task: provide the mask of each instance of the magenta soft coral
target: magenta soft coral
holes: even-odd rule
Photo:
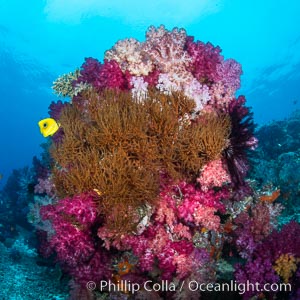
[[[264,259],[260,257],[252,261],[247,262],[243,268],[241,264],[237,264],[235,267],[235,277],[238,283],[241,284],[247,285],[252,282],[253,286],[259,284],[261,288],[266,283],[273,284],[279,282],[279,276],[275,272],[272,266],[272,262],[269,258]],[[252,299],[252,297],[256,294],[260,293],[250,288],[245,291],[243,295],[243,299],[246,300]],[[268,298],[271,299],[273,298]]]
[[[217,191],[210,189],[208,191],[204,191],[197,189],[194,185],[184,182],[180,182],[177,187],[178,188],[177,195],[180,194],[183,196],[182,206],[189,210],[190,210],[189,206],[192,203],[198,203],[206,206],[215,208],[215,209],[220,211],[221,213],[225,213],[225,207],[221,200],[228,198],[230,194],[227,188],[223,188]],[[186,200],[189,204],[185,204]],[[183,211],[180,213],[183,213],[184,209],[183,207]]]
[[[102,263],[100,258],[104,255],[104,248],[99,254],[97,248],[97,237],[93,235],[93,228],[97,223],[98,216],[94,199],[94,192],[77,195],[72,198],[67,198],[60,200],[57,204],[44,206],[40,211],[43,220],[51,220],[53,232],[48,232],[48,249],[46,252],[49,254],[51,250],[55,252],[58,260],[64,269],[79,279],[93,280],[94,276],[98,279],[99,272],[98,267],[107,270],[104,264],[107,260]],[[101,275],[108,273],[103,271]],[[45,242],[43,246],[45,248]]]
[[[229,197],[229,193],[226,188],[216,191],[211,189],[205,192],[199,189],[195,188],[196,187],[183,181],[176,185],[168,185],[160,194],[161,199],[156,214],[156,221],[163,223],[164,221],[172,230],[174,226],[182,221],[187,222],[191,222],[198,226],[208,226],[208,229],[212,229],[216,230],[219,226],[220,222],[220,218],[214,214],[218,211],[224,214],[225,208],[221,200]]]
[[[49,104],[49,108],[48,112],[50,117],[58,121],[60,117],[63,110],[64,109],[69,106],[70,106],[70,103],[66,102],[63,102],[60,100],[56,102],[52,101],[50,105]]]
[[[95,221],[98,215],[96,206],[95,201],[95,192],[91,193],[87,193],[76,195],[72,198],[65,198],[59,201],[59,202],[56,206],[56,212],[67,215],[76,219],[81,225],[85,225],[90,227]]]
[[[77,80],[73,82],[73,85],[77,85],[75,84],[82,82],[84,83],[88,83],[94,86],[95,84],[99,79],[99,74],[102,67],[102,64],[96,59],[89,57],[90,58],[85,58],[85,62],[82,64],[80,72],[80,75]]]
[[[291,221],[290,223],[286,224],[282,227],[281,231],[273,231],[262,243],[258,245],[254,253],[254,257],[259,257],[270,258],[273,262],[277,259],[283,254],[289,254],[293,255],[298,258],[300,258],[300,224],[295,221]]]
[[[221,202],[221,199],[229,197],[229,193],[226,189],[222,189],[218,192],[211,190],[204,192],[193,185],[183,182],[176,184],[170,182],[164,186],[163,184],[158,206],[151,219],[151,222],[143,233],[139,235],[129,235],[123,238],[120,250],[132,249],[133,253],[139,258],[139,268],[143,271],[150,271],[155,267],[155,261],[161,270],[163,279],[170,279],[175,275],[181,279],[189,275],[196,269],[200,267],[203,262],[192,259],[193,253],[197,253],[196,249],[192,241],[193,230],[204,226],[210,230],[218,230],[220,223],[220,217],[214,214],[218,211],[224,213],[224,206]]]
[[[112,60],[104,60],[104,63],[102,65],[97,59],[91,58],[86,58],[84,63],[81,68],[80,75],[77,80],[73,82],[74,87],[75,86],[80,83],[88,83],[92,85],[96,90],[100,91],[106,88],[110,88],[114,89],[125,90],[129,88],[130,84],[130,80],[131,76],[128,72],[123,73],[120,67],[116,61]]]
[[[90,228],[97,216],[95,205],[92,196],[88,194],[76,195],[72,198],[67,198],[60,200],[57,204],[41,207],[40,212],[43,220],[50,220],[55,233],[49,233],[49,246],[55,251],[60,262],[68,266],[74,266],[81,262],[89,259],[94,252],[94,242],[90,232]]]
[[[85,287],[88,281],[92,280],[96,282],[100,282],[100,280],[106,280],[110,279],[112,275],[112,271],[110,268],[111,263],[109,255],[105,250],[104,252],[102,248],[98,248],[91,257],[88,262],[83,263],[76,266],[76,268],[69,268],[69,274],[74,277],[76,281],[80,284]]]
[[[83,231],[77,228],[73,225],[66,221],[60,220],[55,220],[52,224],[55,234],[50,238],[49,242],[49,246],[56,252],[58,260],[64,267],[71,268],[75,267],[83,262],[87,261],[91,258],[95,251],[94,246],[94,242],[89,232]]]
[[[138,267],[139,267],[141,271],[150,271],[154,269],[156,263],[162,272],[161,279],[172,279],[175,274],[181,279],[188,275],[193,271],[192,264],[200,266],[203,263],[202,260],[190,260],[192,253],[197,253],[192,242],[186,241],[188,240],[173,241],[171,236],[167,231],[165,227],[160,225],[151,226],[140,236],[126,236],[123,242],[126,248],[131,248],[133,252],[139,259]],[[185,268],[181,267],[185,264]]]
[[[223,56],[220,55],[221,51],[221,47],[215,47],[210,43],[204,43],[200,41],[194,42],[194,37],[188,36],[186,43],[186,49],[189,54],[192,58],[191,71],[195,78],[201,82],[209,81],[212,82],[217,82],[221,77],[217,71],[217,67],[223,60]]]
[[[105,88],[117,89],[124,90],[128,89],[130,85],[130,79],[131,77],[128,71],[123,74],[123,73],[120,67],[116,61],[112,60],[104,60],[104,63],[101,68],[99,74],[98,79],[95,84],[96,88],[97,88],[101,90]]]

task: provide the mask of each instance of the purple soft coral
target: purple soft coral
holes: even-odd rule
[[[51,118],[55,119],[57,122],[60,119],[63,109],[70,105],[71,104],[67,102],[63,102],[60,100],[56,102],[52,101],[49,107],[49,111],[48,112]]]
[[[260,291],[254,290],[258,283],[262,289],[264,284],[268,283],[271,284],[279,282],[279,276],[275,272],[272,266],[272,263],[270,259],[258,258],[249,262],[243,267],[239,263],[235,267],[236,271],[235,272],[235,276],[238,283],[242,283],[248,286],[248,283],[252,283],[254,288],[253,289],[249,288],[243,295],[243,299],[247,300],[256,294],[260,294]]]
[[[220,81],[225,87],[225,88],[230,90],[233,92],[240,88],[240,77],[242,74],[242,70],[241,65],[234,60],[232,59],[228,59],[217,65],[217,74],[219,75]]]
[[[240,283],[245,283],[248,281],[254,284],[257,282],[261,284],[268,283],[274,283],[279,282],[279,276],[275,273],[274,266],[276,260],[283,254],[289,254],[299,258],[300,256],[300,224],[293,221],[284,226],[281,231],[274,231],[261,242],[257,244],[251,256],[245,265],[237,264],[235,267],[236,271],[235,274],[236,280]],[[255,291],[250,291],[244,295],[244,299],[248,299],[255,294]]]

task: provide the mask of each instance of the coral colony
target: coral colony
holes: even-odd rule
[[[51,102],[49,114],[59,125],[59,129],[50,138],[47,163],[38,166],[40,176],[35,191],[38,195],[30,213],[40,238],[40,253],[47,257],[54,256],[64,271],[70,275],[77,290],[86,289],[88,282],[96,282],[95,291],[116,300],[134,296],[146,299],[198,299],[200,291],[189,284],[226,282],[232,280],[235,286],[243,284],[288,283],[295,289],[289,294],[298,300],[296,286],[299,281],[300,227],[296,222],[287,223],[280,232],[276,228],[276,219],[283,207],[273,201],[279,196],[279,190],[257,191],[246,177],[249,166],[248,156],[256,149],[257,140],[254,136],[254,125],[251,112],[245,105],[245,96],[234,96],[240,85],[241,65],[232,59],[224,59],[220,48],[194,39],[183,29],[174,28],[171,32],[162,26],[149,28],[144,43],[131,38],[118,41],[105,55],[103,64],[94,58],[86,58],[80,69],[58,78],[54,83],[54,89],[59,96],[70,97],[70,102]],[[243,293],[244,299],[265,295],[272,298],[278,290],[273,292],[251,289]]]

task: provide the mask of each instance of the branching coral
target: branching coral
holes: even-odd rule
[[[73,81],[78,79],[79,74],[79,70],[74,71],[76,72],[71,72],[67,74],[65,74],[59,77],[53,82],[53,86],[52,88],[57,95],[66,97],[67,96],[71,98],[75,95],[73,85],[72,86]]]

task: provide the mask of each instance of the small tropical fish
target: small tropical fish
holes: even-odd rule
[[[38,124],[40,128],[41,134],[45,137],[51,136],[56,133],[60,126],[54,119],[50,118],[46,118],[38,122]]]
[[[274,190],[273,192],[264,194],[259,197],[260,201],[264,202],[268,202],[270,203],[275,201],[280,195],[280,189],[276,189],[278,190]]]
[[[0,175],[0,181],[3,177],[3,174],[1,172]]]

